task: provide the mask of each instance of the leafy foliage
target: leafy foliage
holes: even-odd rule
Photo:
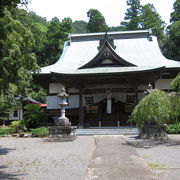
[[[18,4],[25,5],[27,5],[29,2],[29,0],[0,0],[0,17],[3,17],[4,16],[4,12],[3,12],[5,8],[9,9],[17,7]]]
[[[171,13],[171,17],[170,22],[172,22],[172,23],[167,29],[167,34],[165,42],[164,41],[163,53],[167,58],[174,59],[179,61],[180,59],[180,0],[176,0],[174,3],[174,12]]]
[[[157,39],[162,39],[164,36],[165,22],[163,21],[162,20],[160,16],[157,12],[155,8],[152,4],[147,4],[143,6],[142,5],[142,9],[141,13],[140,18],[141,29],[148,29],[152,28],[152,31],[153,35],[157,36],[159,38]]]
[[[177,92],[179,92],[180,94],[180,73],[176,76],[175,80],[174,78],[170,85],[172,88],[173,89]]]
[[[1,56],[0,67],[2,71],[0,78],[1,82],[0,87],[3,89],[7,88],[9,83],[15,83],[20,80],[23,76],[31,76],[29,71],[36,71],[38,67],[37,63],[36,62],[36,57],[32,50],[34,47],[34,39],[32,34],[29,29],[24,26],[18,21],[13,19],[8,11],[6,11],[5,17],[0,19],[0,24],[3,24],[4,29],[6,33],[6,37],[2,43],[3,49]]]
[[[46,20],[46,18],[43,18],[37,15],[33,12],[28,12],[22,9],[14,9],[12,13],[13,14],[13,18],[20,21],[24,26],[28,27],[33,35],[35,43],[34,47],[36,47],[37,48],[33,48],[33,52],[35,53],[38,65],[42,66],[46,63],[45,46],[47,42],[46,37],[46,35],[48,27],[48,23]]]
[[[23,122],[27,129],[36,127],[38,126],[38,122],[42,121],[45,117],[45,113],[44,112],[40,107],[39,105],[35,104],[29,104],[24,107],[25,111],[23,115]]]
[[[170,94],[171,108],[172,113],[171,111],[172,120],[176,122],[179,121],[180,123],[180,73],[176,76],[175,80],[174,78],[170,85],[171,87],[175,92]]]
[[[71,32],[72,24],[72,20],[69,18],[64,18],[61,23],[57,17],[55,17],[50,21],[47,32],[47,41],[45,51],[45,53],[47,64],[53,64],[59,59],[60,55],[62,52],[63,48],[63,44],[66,39],[67,41],[67,32]]]
[[[177,21],[175,22],[170,26],[169,27],[166,39],[164,43],[163,52],[166,57],[170,59],[178,60],[179,62],[180,58],[180,21]]]
[[[180,123],[180,96],[176,93],[171,93],[170,95],[171,109],[171,120],[172,122],[176,122],[179,121]]]
[[[30,89],[29,87],[29,96],[38,101],[42,103],[46,103],[47,92],[41,87],[38,85],[34,84]]]
[[[15,133],[15,130],[9,127],[0,127],[0,136],[2,136],[10,134]]]
[[[171,17],[170,22],[173,22],[180,21],[180,0],[176,0],[173,5],[174,12],[171,13]]]
[[[125,16],[124,20],[126,20],[121,23],[121,24],[124,28],[122,29],[127,30],[134,30],[139,29],[139,25],[140,19],[141,9],[140,0],[127,0],[126,2],[129,7],[127,10],[126,14],[125,12]]]
[[[87,31],[87,22],[81,20],[79,21],[74,21],[72,25],[72,33],[86,33]]]
[[[131,30],[148,29],[152,28],[152,34],[158,37],[158,40],[162,40],[164,37],[165,22],[163,21],[152,4],[147,4],[141,7],[140,0],[127,0],[127,4],[129,7],[126,12],[125,15],[124,20],[126,21],[121,22],[121,24],[120,29],[127,30]]]
[[[0,54],[0,67],[1,71],[0,78],[0,94],[4,97],[12,97],[9,102],[14,102],[16,98],[21,103],[28,96],[29,96],[31,91],[31,87],[33,87],[32,78],[32,73],[38,70],[39,68],[37,64],[36,58],[36,54],[34,53],[35,45],[36,47],[34,36],[29,28],[26,23],[24,15],[26,11],[22,10],[23,11],[17,10],[17,12],[22,12],[20,13],[15,13],[16,11],[12,9],[12,16],[10,12],[4,9],[4,17],[0,18],[0,22],[1,26],[0,25],[1,32],[5,35],[0,37],[0,43],[1,47]],[[13,108],[12,106],[4,107],[4,105],[0,105],[4,108],[4,114],[8,114],[9,110]],[[18,19],[14,17],[19,17],[23,23],[21,23]],[[42,88],[38,88],[42,91],[43,92]],[[37,94],[34,91],[33,94]],[[5,103],[10,104],[8,102],[7,102]],[[36,89],[38,92],[37,88]]]
[[[169,134],[180,134],[180,122],[176,123],[178,122],[171,124],[166,127],[166,132]]]
[[[9,113],[10,112],[12,108],[16,106],[15,96],[13,87],[10,83],[10,86],[6,91],[5,93],[0,93],[0,120],[4,121],[8,119]]]
[[[140,102],[134,109],[132,113],[130,118],[132,122],[135,122],[136,124],[140,129],[143,128],[144,124],[149,124],[153,122],[159,127],[161,126],[168,121],[169,121],[170,117],[171,109],[171,105],[169,99],[169,97],[163,92],[159,90],[155,89],[148,95],[143,98]]]
[[[105,19],[100,12],[96,9],[90,9],[87,13],[87,18],[88,16],[89,20],[87,27],[88,32],[103,32],[108,30],[108,28],[106,24]]]
[[[12,130],[13,128],[13,132],[18,132],[26,129],[24,125],[22,120],[17,120],[19,121],[12,121],[10,127]]]

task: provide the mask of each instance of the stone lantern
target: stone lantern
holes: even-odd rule
[[[67,99],[69,95],[67,94],[66,93],[64,88],[62,88],[60,92],[57,96],[59,99],[60,97],[60,103],[58,104],[61,108],[61,116],[56,118],[55,119],[55,126],[53,126],[49,127],[49,137],[44,141],[48,141],[53,142],[51,141],[62,142],[73,141],[75,140],[77,136],[76,135],[76,128],[78,127],[72,126],[65,114],[65,107],[68,105],[67,100]]]
[[[69,95],[67,94],[66,93],[64,88],[62,88],[61,91],[57,96],[59,99],[60,97],[60,103],[58,104],[61,108],[61,116],[57,119],[56,124],[56,125],[65,126],[70,126],[71,124],[65,114],[65,107],[68,105],[67,100],[67,99]]]
[[[152,85],[149,83],[147,87],[147,90],[143,92],[146,94],[150,94],[153,90]]]

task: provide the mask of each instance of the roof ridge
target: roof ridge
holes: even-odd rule
[[[105,33],[107,32],[107,33],[108,35],[119,34],[127,34],[142,33],[150,33],[150,29],[146,29],[148,30],[136,30],[122,31],[109,31],[109,32],[107,31],[105,32],[101,32],[87,33],[78,33],[80,34],[73,33],[71,34],[70,32],[69,36],[70,38],[74,37],[89,36],[103,35],[107,34]]]

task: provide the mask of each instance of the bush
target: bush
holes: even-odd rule
[[[144,97],[134,109],[131,115],[130,120],[131,122],[135,122],[139,129],[139,137],[142,138],[161,140],[163,141],[168,139],[167,135],[165,131],[165,126],[163,125],[169,122],[171,115],[171,106],[169,96],[164,92],[156,89],[152,91],[148,95]]]
[[[26,129],[24,123],[23,125],[23,120],[17,120],[19,121],[15,121],[11,122],[10,128],[11,128],[16,132],[21,131]]]
[[[7,127],[1,127],[0,130],[0,136],[2,136],[15,133],[15,130],[13,128]]]
[[[176,93],[172,93],[168,96],[170,97],[171,107],[171,121],[174,122],[180,122],[180,95]]]
[[[166,132],[169,134],[180,134],[180,123],[175,123],[168,125],[166,128]]]
[[[25,111],[23,117],[23,122],[27,129],[31,128],[35,128],[38,127],[38,122],[42,121],[45,117],[46,118],[44,111],[43,111],[39,105],[35,104],[29,104],[24,107]]]
[[[32,133],[33,136],[39,137],[43,137],[48,136],[49,132],[48,128],[43,127],[39,127],[41,128],[30,129]]]
[[[131,115],[130,120],[131,122],[135,122],[136,124],[140,129],[143,128],[144,124],[151,124],[151,123],[155,124],[159,127],[161,127],[161,126],[169,121],[171,113],[171,106],[169,97],[165,92],[155,89],[148,95],[144,97],[134,109]]]

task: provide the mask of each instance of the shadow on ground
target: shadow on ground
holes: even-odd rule
[[[0,179],[5,180],[21,180],[17,177],[22,176],[25,174],[10,173],[5,172],[5,168],[7,168],[7,166],[0,166]]]
[[[169,140],[165,141],[156,140],[148,139],[141,139],[137,137],[139,136],[133,136],[129,137],[129,141],[128,139],[124,144],[124,145],[128,145],[136,148],[143,148],[147,149],[152,148],[156,146],[162,146],[160,145],[171,146],[178,146],[180,145],[180,141],[179,139],[177,140],[178,139],[169,138]]]
[[[6,166],[1,165],[0,168],[0,179],[5,180],[19,180],[19,179],[18,177],[23,175],[24,174],[10,173],[6,172],[6,168],[9,168]],[[6,155],[11,152],[15,150],[16,149],[6,148],[2,148],[0,145],[0,156],[5,155]]]
[[[0,145],[0,155],[5,155],[14,150],[16,149],[6,148],[2,148]]]

